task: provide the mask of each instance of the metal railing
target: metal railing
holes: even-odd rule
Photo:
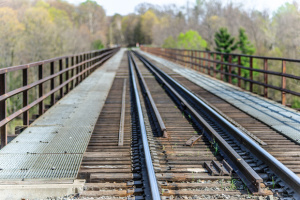
[[[54,58],[47,60],[32,63],[28,64],[5,68],[0,69],[0,121],[1,143],[2,149],[7,143],[7,124],[21,115],[24,128],[30,124],[30,118],[29,111],[36,106],[38,111],[38,116],[41,116],[46,110],[46,106],[48,108],[55,104],[56,100],[61,98],[80,83],[88,76],[99,66],[117,52],[120,48],[114,48],[110,49],[107,49],[96,51],[87,52],[79,54]],[[21,103],[22,108],[8,115],[7,112],[7,100],[21,93],[22,97]],[[22,80],[22,86],[18,88],[8,91],[8,84],[14,84],[7,81],[7,77],[8,73],[21,73],[20,77]],[[29,90],[33,89],[37,89],[37,97],[33,99],[29,99]],[[33,80],[32,74],[37,74],[37,80]],[[49,104],[45,106],[45,101],[48,97]],[[30,76],[29,70],[33,71]],[[47,70],[48,75],[44,75]]]
[[[269,98],[268,89],[272,89],[281,92],[281,104],[286,105],[287,103],[286,94],[290,94],[295,96],[300,97],[299,87],[291,87],[287,88],[287,79],[299,81],[300,79],[300,75],[295,75],[291,73],[286,73],[287,71],[286,63],[288,62],[300,66],[300,60],[295,59],[291,59],[271,57],[254,56],[239,54],[230,54],[215,52],[195,50],[175,49],[171,49],[141,46],[141,50],[142,50],[167,59],[171,61],[176,62],[193,69],[207,74],[211,76],[235,85],[253,92],[253,86],[256,85],[263,87],[262,94],[264,97]],[[276,66],[280,62],[280,71],[270,70],[269,67],[269,63],[277,61]],[[271,76],[276,76],[280,78],[277,84],[271,84],[269,78]],[[262,74],[261,78],[255,81],[254,73]],[[254,67],[255,63],[261,63],[259,67]],[[242,71],[248,73],[248,76],[243,76]],[[248,87],[245,87],[245,83],[249,83]],[[242,79],[244,82],[244,87],[242,87]],[[236,81],[233,83],[233,78]]]

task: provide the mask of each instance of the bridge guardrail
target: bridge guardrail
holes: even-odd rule
[[[38,116],[42,115],[45,111],[45,100],[50,97],[50,103],[48,107],[54,105],[56,100],[61,98],[81,82],[94,71],[94,70],[118,51],[119,47],[116,48],[106,49],[67,56],[59,57],[33,63],[0,69],[0,121],[1,143],[2,149],[7,143],[7,129],[6,125],[13,120],[22,115],[23,126],[28,126],[30,117],[29,110],[38,105]],[[7,116],[7,100],[19,94],[22,94],[22,108]],[[7,90],[8,83],[7,78],[7,73],[17,73],[21,71],[22,86],[18,88],[8,91]],[[29,90],[34,88],[38,90],[37,98],[29,102]],[[29,77],[30,75],[29,70],[34,71],[32,73],[37,75],[37,80],[31,77],[31,83],[29,83]],[[47,70],[48,75],[44,76]]]
[[[230,54],[218,52],[196,50],[178,49],[172,49],[141,46],[141,50],[142,50],[167,59],[171,61],[176,62],[207,74],[211,76],[235,85],[239,87],[253,92],[253,85],[257,85],[262,87],[262,95],[267,98],[269,98],[268,89],[272,89],[281,92],[281,103],[286,106],[287,102],[286,94],[290,94],[295,96],[300,97],[300,90],[294,87],[287,87],[288,83],[292,80],[300,81],[300,75],[295,75],[291,73],[287,73],[287,62],[300,66],[300,60],[272,57],[255,56],[240,54]],[[280,62],[280,71],[269,70],[269,62],[277,62],[276,65]],[[276,84],[271,84],[269,78],[273,78],[272,76],[280,77],[281,80]],[[254,58],[260,65],[261,69],[254,67]],[[258,73],[263,75],[255,81],[254,73]],[[248,77],[242,75],[242,70],[247,73],[250,73]],[[245,87],[245,83],[249,83],[249,87]],[[242,79],[244,82],[244,86],[242,86]],[[247,63],[243,65],[242,63]],[[232,80],[235,79],[235,82]],[[297,85],[297,81],[295,85]]]

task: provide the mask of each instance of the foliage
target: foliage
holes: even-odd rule
[[[238,44],[233,41],[235,41],[234,37],[231,36],[227,29],[228,28],[220,28],[218,32],[215,33],[215,39],[214,39],[216,46],[215,50],[218,52],[225,53],[223,56],[223,62],[229,62],[229,55],[227,54],[231,53],[238,48]],[[226,73],[230,72],[229,71],[229,68],[226,64],[224,67]],[[225,80],[228,81],[228,75],[225,75]],[[233,70],[229,73],[235,74],[235,71]],[[220,69],[220,65],[218,63],[217,68]],[[235,82],[235,79],[234,80]]]
[[[249,41],[244,29],[240,27],[239,32],[237,46],[238,44],[238,50],[239,50],[241,54],[249,55],[253,55],[255,52],[255,48],[253,44]],[[249,57],[241,57],[241,65],[246,67],[250,67],[249,61],[250,61]],[[249,70],[243,69],[241,69],[241,76],[245,78],[248,78],[250,74]],[[253,64],[253,68],[258,68],[256,63],[254,61]],[[258,74],[254,72],[253,74],[255,75]]]
[[[165,39],[164,44],[161,46],[164,48],[176,48],[176,42],[172,36],[169,36],[169,37]]]
[[[177,46],[178,48],[187,49],[200,49],[204,50],[207,46],[207,42],[199,35],[197,31],[190,30],[185,33],[180,33],[178,37],[177,38]]]
[[[141,17],[140,21],[141,29],[141,33],[143,36],[141,37],[145,40],[141,43],[150,44],[151,44],[153,39],[153,35],[152,30],[153,30],[153,26],[158,23],[158,19],[154,12],[152,10],[148,10],[148,11],[144,13]]]
[[[93,41],[92,45],[94,50],[99,50],[104,48],[104,46],[101,40],[97,40]]]
[[[174,38],[171,36],[169,36],[164,42],[163,47],[168,48],[174,48],[189,49],[193,49],[204,50],[207,46],[207,42],[199,35],[197,31],[190,30],[185,33],[180,33],[177,38],[175,42]]]
[[[242,54],[251,55],[253,55],[255,53],[255,49],[253,44],[251,44],[251,43],[248,39],[248,37],[245,32],[245,29],[241,28],[239,30],[238,43],[237,41],[238,48]]]
[[[225,53],[231,53],[238,48],[238,44],[233,42],[235,41],[234,37],[232,37],[228,31],[228,29],[223,27],[224,28],[220,28],[218,32],[215,33],[215,39],[214,39],[216,46],[215,50],[218,52]],[[224,56],[225,61],[228,61],[228,56]]]
[[[0,8],[0,61],[0,68],[2,67],[6,67],[14,64],[15,47],[16,47],[19,38],[24,28],[23,24],[20,23],[17,16],[17,12],[12,9],[7,7],[2,7],[4,8]]]

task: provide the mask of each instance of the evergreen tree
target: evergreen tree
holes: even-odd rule
[[[239,32],[238,40],[237,45],[238,43],[238,48],[242,54],[248,55],[252,55],[254,54],[256,49],[255,48],[251,42],[249,41],[244,29],[240,27]],[[241,65],[246,67],[250,67],[249,62],[249,58],[247,57],[241,57]],[[241,69],[241,76],[248,78],[250,73],[249,74],[249,70]],[[256,65],[256,63],[253,63],[253,65]],[[256,68],[256,66],[252,66],[255,68]]]
[[[214,39],[216,46],[215,50],[219,52],[226,53],[232,53],[232,51],[236,50],[238,46],[237,43],[234,43],[234,39],[235,40],[228,32],[227,28],[221,28],[218,30],[220,31],[215,33],[215,37]],[[228,57],[227,55],[227,59],[228,61]]]
[[[144,34],[142,32],[142,27],[141,20],[139,20],[139,21],[135,27],[134,30],[133,35],[134,33],[135,43],[144,44],[145,42],[144,38]]]
[[[239,41],[237,42],[238,46],[238,48],[241,52],[243,54],[249,55],[253,55],[255,53],[255,49],[253,45],[253,44],[249,43],[251,42],[249,41],[244,29],[242,28],[240,28],[239,31],[239,38],[238,36]]]
[[[233,41],[235,41],[234,37],[231,36],[227,29],[228,28],[220,28],[218,32],[215,33],[215,37],[214,39],[216,46],[215,50],[218,52],[225,53],[227,54],[223,55],[223,62],[228,62],[229,60],[229,55],[226,55],[230,53],[231,53],[238,48],[238,44]],[[229,66],[225,65],[225,72],[229,73],[228,72],[228,67]],[[225,75],[225,80],[228,81],[228,75]],[[220,68],[220,65],[217,65],[218,69]],[[233,73],[234,73],[234,71],[230,72]]]

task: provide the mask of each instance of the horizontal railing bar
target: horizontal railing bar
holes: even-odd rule
[[[262,56],[250,55],[242,54],[230,53],[226,53],[211,51],[198,50],[194,50],[180,49],[168,48],[168,50],[183,51],[191,51],[205,53],[215,54],[222,55],[226,55],[239,56],[253,58],[261,59],[276,60],[284,60],[288,62],[300,62],[300,60],[298,59],[294,59],[278,57],[268,57]],[[165,48],[160,48],[164,50],[161,50],[164,51],[167,53],[164,49]],[[154,48],[156,47],[152,47],[150,48]],[[147,46],[146,48],[148,48]]]
[[[89,60],[87,60],[72,66],[68,68],[62,70],[56,73],[39,80],[33,83],[26,85],[28,86],[21,87],[12,91],[8,92],[0,97],[0,101],[6,100],[7,99],[22,92],[30,89],[34,87],[39,85],[40,84],[50,80],[53,78],[55,78],[60,75],[64,73],[82,65],[88,62],[90,62],[97,59],[102,57],[110,53],[112,51],[109,51],[105,53],[100,55],[100,56],[95,57]]]
[[[247,67],[240,65],[232,63],[222,62],[220,61],[203,58],[187,56],[190,58],[193,58],[198,60],[202,60],[214,63],[220,64],[227,65],[240,68],[245,69],[249,71],[254,71],[263,73],[273,75],[279,76],[283,76],[289,78],[297,80],[300,80],[300,77],[291,74],[281,73],[283,72],[278,72],[267,70],[258,69]],[[176,59],[179,61],[180,61],[191,64],[198,66],[203,67],[201,64],[188,61],[185,61],[181,59]],[[166,57],[171,58],[173,57],[166,56]]]
[[[94,51],[83,53],[72,55],[64,56],[53,58],[46,60],[35,62],[27,64],[15,66],[5,68],[1,68],[0,70],[0,74],[2,74],[19,70],[32,67],[38,66],[38,65],[50,63],[56,61],[67,58],[78,56],[89,53],[99,53],[105,51],[109,50],[108,49],[104,49],[99,51]]]
[[[219,70],[215,70],[212,68],[210,68],[212,71],[220,73],[226,75],[234,77],[241,79],[245,81],[254,83],[258,85],[264,86],[269,88],[281,91],[298,96],[300,96],[300,93],[296,92],[286,89],[285,89],[275,86],[267,84],[266,84],[256,81],[246,78],[245,78],[241,76],[236,75],[238,74],[233,74]],[[190,61],[185,61],[186,63],[193,64],[197,66],[199,66],[206,69],[209,69],[207,66],[202,66],[201,64],[189,62]],[[300,78],[299,76],[297,80],[300,80]],[[180,60],[178,61],[182,61],[184,60]],[[225,64],[224,62],[223,64]]]
[[[58,86],[54,89],[48,92],[48,93],[37,99],[28,105],[19,110],[7,117],[1,121],[0,122],[0,127],[4,126],[5,125],[14,119],[21,114],[27,111],[42,101],[48,97],[52,94],[56,92],[60,89],[64,87],[65,85],[69,83],[75,79],[80,76],[87,71],[102,63],[106,60],[112,56],[112,54],[109,54],[109,55],[103,58],[103,59],[82,71],[60,85]]]

